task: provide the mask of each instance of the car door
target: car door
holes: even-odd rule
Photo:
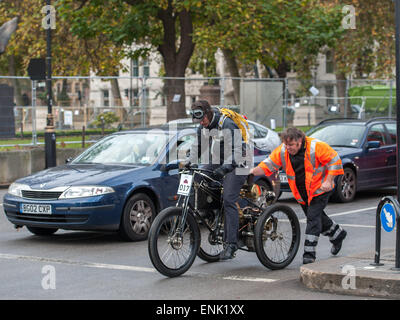
[[[360,164],[359,168],[360,174],[366,178],[359,187],[366,188],[364,187],[371,188],[378,186],[381,186],[385,184],[385,180],[389,172],[387,164],[388,153],[386,152],[390,146],[387,142],[387,138],[385,129],[383,124],[375,124],[370,127],[368,132],[364,146],[364,152],[360,160]],[[373,148],[367,149],[366,146],[369,141],[377,141],[381,144],[379,148]]]
[[[168,156],[167,158],[169,162],[176,160],[180,161],[184,161],[187,157],[191,146],[194,142],[196,138],[194,134],[189,134],[181,137],[176,141],[172,143],[169,147]],[[172,169],[167,172],[163,172],[161,181],[162,180],[163,190],[171,206],[175,201],[174,197],[177,191],[179,183],[179,169]]]
[[[387,179],[388,185],[395,185],[397,184],[396,173],[397,161],[396,163],[397,153],[397,143],[396,145],[397,136],[396,123],[386,123],[385,125],[388,134],[389,146],[387,150],[386,149],[387,157],[388,174]]]

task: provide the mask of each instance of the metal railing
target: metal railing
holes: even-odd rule
[[[53,113],[55,117],[56,130],[76,130],[106,127],[117,129],[125,129],[163,124],[170,118],[169,114],[170,110],[189,110],[194,100],[205,99],[215,106],[228,106],[246,115],[250,119],[270,127],[272,120],[277,127],[298,126],[311,126],[326,118],[342,117],[367,119],[377,116],[395,117],[395,109],[394,80],[352,80],[340,81],[286,78],[282,79],[215,77],[200,77],[196,76],[181,78],[159,77],[124,77],[80,76],[66,77],[54,76],[53,81]],[[0,113],[0,125],[7,122],[11,136],[23,132],[31,131],[32,145],[38,144],[38,132],[44,130],[46,115],[46,95],[44,82],[31,81],[28,77],[10,77],[0,76],[0,100],[3,88],[12,88],[13,96],[5,98],[12,104],[14,119],[13,124]],[[319,91],[317,95],[312,95],[309,90],[312,85]],[[4,135],[0,131],[0,140]],[[181,117],[187,114],[180,112]]]

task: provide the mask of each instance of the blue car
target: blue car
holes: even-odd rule
[[[308,131],[305,135],[316,138],[327,143],[337,151],[342,160],[344,171],[344,175],[338,177],[336,181],[336,187],[330,199],[337,202],[349,202],[353,200],[357,191],[366,190],[396,185],[396,124],[395,120],[387,118],[375,118],[370,120],[342,119],[334,119],[322,121],[316,126]],[[283,172],[280,172],[281,192],[290,192],[286,176]]]
[[[159,211],[175,204],[179,178],[177,162],[185,158],[195,138],[194,129],[172,130],[159,129],[140,129],[116,133],[105,137],[69,163],[42,171],[17,180],[9,187],[8,192],[4,197],[3,206],[6,216],[11,223],[18,227],[25,226],[35,235],[51,235],[59,229],[109,231],[117,232],[127,241],[145,240],[152,222]],[[272,190],[278,194],[280,184],[277,176],[270,179],[263,177],[256,182],[264,192]],[[255,149],[255,163],[262,161],[267,156],[261,150]]]

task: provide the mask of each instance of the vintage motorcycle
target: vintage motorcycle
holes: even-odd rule
[[[154,220],[149,233],[148,246],[149,255],[153,265],[162,274],[169,277],[175,277],[183,274],[190,268],[197,256],[208,262],[219,261],[219,255],[223,249],[224,243],[224,212],[222,196],[223,192],[223,187],[221,182],[214,179],[211,170],[194,167],[180,171],[180,181],[177,193],[179,197],[176,206],[167,208],[161,211]],[[263,265],[272,270],[282,269],[289,265],[295,257],[299,247],[300,239],[300,227],[298,219],[294,211],[286,205],[272,204],[276,195],[270,191],[262,192],[259,186],[251,182],[254,178],[251,174],[241,190],[240,200],[237,204],[239,212],[238,247],[242,250],[256,252],[258,258]]]

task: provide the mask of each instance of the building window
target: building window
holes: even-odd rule
[[[133,77],[137,77],[139,76],[139,72],[138,59],[132,59],[132,75]]]
[[[103,94],[103,106],[110,106],[109,95],[109,90],[102,90]]]
[[[326,60],[325,64],[326,68],[326,73],[334,73],[333,55],[332,51],[330,50],[326,52]]]
[[[149,63],[148,59],[145,59],[143,62],[143,76],[149,77],[148,76],[150,75],[149,68]]]
[[[335,105],[334,92],[334,85],[326,85],[325,87],[326,99],[326,103],[327,107],[329,107],[333,105]]]

